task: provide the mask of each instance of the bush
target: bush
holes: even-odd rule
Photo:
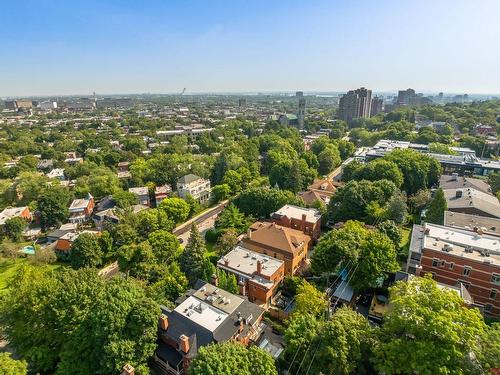
[[[207,230],[205,234],[205,239],[207,242],[215,244],[218,240],[220,237],[222,233],[216,229],[214,228],[210,228],[212,229]]]

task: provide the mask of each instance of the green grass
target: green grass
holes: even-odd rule
[[[398,260],[403,263],[405,263],[407,259],[409,250],[411,229],[409,228],[405,227],[401,228],[401,235],[402,233],[399,249],[398,256]]]

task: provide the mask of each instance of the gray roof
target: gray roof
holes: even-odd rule
[[[481,229],[485,233],[492,235],[500,236],[500,219],[462,213],[457,212],[445,211],[444,220],[444,225],[468,230],[472,230],[476,227]]]
[[[488,194],[491,194],[491,188],[487,182],[483,180],[475,178],[453,175],[443,175],[440,177],[439,186],[443,189],[458,189],[473,188]]]
[[[188,174],[178,179],[177,184],[188,184],[190,183],[198,180],[202,178],[198,176],[193,174]]]
[[[500,218],[500,203],[496,197],[478,190],[471,188],[466,188],[464,189],[447,189],[443,190],[447,203],[448,210],[453,211],[457,211],[470,208],[474,208],[485,213],[483,214],[499,218]],[[461,195],[459,198],[456,194],[461,191]]]

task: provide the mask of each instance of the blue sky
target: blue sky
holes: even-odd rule
[[[340,91],[365,86],[377,91],[389,91],[410,87],[420,91],[435,92],[500,93],[500,0],[356,0],[278,1],[209,0],[131,1],[24,0],[7,2],[0,7],[0,96],[15,95],[39,95],[104,93],[133,93],[142,92],[161,93],[180,92],[184,86],[190,92],[295,91]]]

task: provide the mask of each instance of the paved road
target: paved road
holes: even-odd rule
[[[209,229],[214,227],[215,221],[218,215],[225,207],[229,201],[224,201],[216,206],[198,215],[184,223],[180,225],[173,230],[173,234],[176,235],[179,240],[182,240],[182,246],[184,247],[188,240],[192,224],[195,223],[198,227],[199,231],[203,234]]]

